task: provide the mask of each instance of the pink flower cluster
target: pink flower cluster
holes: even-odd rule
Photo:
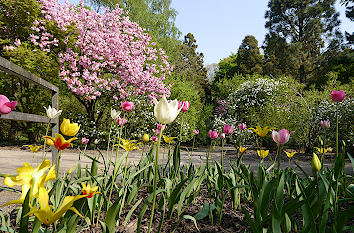
[[[88,101],[100,96],[103,92],[117,90],[122,100],[130,94],[148,94],[149,98],[163,95],[170,96],[170,86],[166,87],[162,80],[171,73],[172,68],[167,61],[168,58],[163,50],[154,48],[155,44],[150,41],[151,37],[137,23],[131,22],[119,7],[100,13],[85,8],[81,0],[79,7],[68,3],[64,5],[55,0],[38,0],[43,4],[42,11],[47,21],[54,21],[63,32],[67,31],[69,27],[75,26],[78,34],[73,45],[69,43],[69,32],[65,41],[60,41],[66,44],[67,48],[64,53],[59,54],[60,70],[60,77],[66,82],[69,89],[75,94],[84,96]],[[45,26],[45,22],[35,22],[32,28],[34,32],[31,36],[32,42],[37,45],[43,50],[48,51],[51,45],[57,46],[59,41],[47,32]],[[114,99],[119,99],[115,94]]]

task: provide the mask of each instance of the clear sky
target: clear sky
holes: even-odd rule
[[[217,0],[172,0],[172,8],[176,9],[178,13],[175,21],[176,25],[182,33],[181,40],[187,33],[191,32],[197,41],[198,51],[204,53],[204,63],[207,65],[213,63],[217,63],[222,59],[236,52],[246,34],[255,36],[261,46],[266,34],[264,14],[267,8],[268,0]],[[340,14],[341,26],[341,31],[354,32],[354,23],[345,17],[345,8],[337,2],[336,7]],[[72,3],[78,3],[80,0],[68,0]]]

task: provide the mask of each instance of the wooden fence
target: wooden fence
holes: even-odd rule
[[[13,75],[19,78],[38,85],[52,93],[52,107],[58,109],[59,105],[59,88],[52,84],[27,71],[19,66],[9,61],[2,57],[0,57],[0,70]],[[55,137],[55,133],[59,133],[59,118],[51,119],[46,116],[32,114],[13,111],[8,114],[4,115],[0,115],[0,119],[9,120],[25,121],[45,123],[52,123],[52,136]],[[56,148],[52,146],[52,164],[57,165],[57,158],[58,152]]]

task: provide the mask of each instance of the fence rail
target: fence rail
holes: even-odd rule
[[[31,73],[19,66],[9,61],[2,57],[0,57],[0,71],[2,71],[13,75],[19,78],[35,84],[40,86],[44,88],[52,93],[52,107],[58,109],[59,105],[59,88],[45,80]],[[13,111],[11,113],[4,115],[0,115],[0,119],[5,120],[9,120],[26,121],[44,123],[52,123],[52,135],[54,138],[55,133],[59,133],[59,118],[51,119],[45,116]],[[57,165],[57,160],[58,152],[56,148],[52,147],[52,164]]]

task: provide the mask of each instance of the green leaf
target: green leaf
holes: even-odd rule
[[[348,153],[347,154],[351,162],[353,171],[354,171],[354,160],[352,156]]]
[[[194,217],[196,220],[200,220],[203,219],[209,215],[209,212],[211,212],[216,208],[215,205],[211,204],[210,205],[207,201],[206,204],[205,202],[202,208]]]
[[[350,218],[353,218],[354,210],[354,205],[351,205],[351,206],[344,210],[340,212],[339,213],[335,218],[335,226],[337,233],[344,232],[345,225]]]
[[[22,209],[21,216],[20,226],[19,233],[28,233],[28,230],[29,216],[25,216],[30,210],[29,202],[31,190],[29,190],[26,195],[25,199],[22,205]]]
[[[139,200],[138,200],[130,210],[127,215],[124,222],[123,223],[124,226],[126,226],[126,225],[129,220],[131,216],[135,210],[139,205],[141,203],[142,199],[141,199]]]
[[[277,212],[276,208],[273,207],[272,210],[271,214],[272,218],[272,232],[275,233],[281,233],[281,217]]]
[[[192,221],[193,221],[194,224],[197,230],[199,231],[199,229],[197,225],[196,219],[192,216],[188,215],[183,215],[183,218],[188,219]]]
[[[262,230],[257,228],[256,224],[254,222],[251,218],[248,212],[248,210],[247,210],[243,207],[242,206],[242,210],[245,215],[247,221],[250,226],[253,233],[261,233],[262,231]]]
[[[138,217],[137,229],[137,233],[140,233],[141,229],[140,228],[142,219],[150,203],[151,202],[152,202],[154,194],[152,192],[146,199],[144,203],[142,208]],[[157,194],[163,191],[163,190],[164,189],[160,189],[156,191],[156,195],[159,195]]]
[[[115,202],[108,210],[104,221],[107,226],[108,230],[109,233],[111,233],[115,232],[114,230],[116,222],[116,217],[117,217],[120,206],[120,202],[121,200],[119,197]]]
[[[281,213],[283,204],[284,189],[284,185],[285,173],[283,172],[278,184],[278,185],[275,198],[275,205],[278,212],[279,213]]]
[[[198,179],[194,179],[185,189],[181,194],[180,197],[177,210],[177,214],[178,218],[180,217],[181,213],[182,206],[184,202],[186,197],[191,191],[194,185],[194,184],[197,180]]]

